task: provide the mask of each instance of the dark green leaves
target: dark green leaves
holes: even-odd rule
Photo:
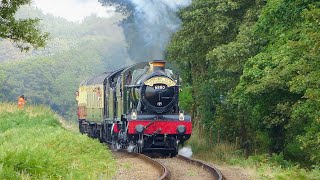
[[[12,40],[12,42],[16,44],[18,48],[22,51],[28,51],[32,45],[36,49],[40,47],[44,47],[46,45],[46,41],[49,37],[49,33],[42,33],[38,27],[39,19],[19,19],[15,18],[15,14],[21,5],[25,5],[30,3],[30,0],[1,0],[0,7],[0,38],[8,39]]]
[[[248,140],[252,142],[251,147],[245,147],[249,150],[257,149],[266,151],[284,152],[284,157],[310,165],[309,160],[319,165],[320,154],[315,150],[320,148],[318,130],[320,126],[319,120],[320,92],[320,2],[312,0],[300,0],[240,1],[222,0],[216,1],[194,0],[192,6],[180,12],[183,22],[182,30],[174,35],[173,39],[168,48],[168,58],[178,64],[192,85],[193,98],[197,108],[198,119],[220,130],[222,137],[234,141],[234,136],[240,136],[243,142]],[[211,108],[211,103],[216,108]]]

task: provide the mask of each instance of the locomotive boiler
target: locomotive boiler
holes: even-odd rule
[[[183,112],[179,106],[179,92],[181,84],[179,75],[170,68],[166,67],[166,62],[162,60],[156,60],[149,63],[140,63],[112,72],[102,74],[86,81],[82,82],[77,93],[79,129],[81,133],[85,133],[91,137],[100,139],[101,142],[108,142],[115,148],[127,148],[136,152],[156,152],[167,153],[174,157],[177,154],[179,146],[189,139],[192,133],[192,128],[191,117]]]

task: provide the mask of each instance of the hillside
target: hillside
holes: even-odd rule
[[[87,17],[80,23],[69,22],[64,19],[55,17],[51,15],[44,15],[40,10],[29,7],[21,8],[16,16],[21,17],[37,17],[41,19],[42,30],[50,33],[50,39],[46,48],[26,52],[21,52],[9,42],[5,40],[0,40],[0,101],[6,101],[15,102],[18,96],[23,94],[28,98],[28,102],[32,104],[46,104],[65,117],[69,119],[75,119],[76,113],[75,91],[76,91],[80,82],[96,74],[117,69],[130,62],[126,52],[126,45],[122,31],[117,23],[121,17],[117,15],[111,18],[100,18],[93,16]]]
[[[77,133],[68,131],[62,127],[58,120],[58,116],[48,108],[43,106],[39,106],[33,107],[29,106],[24,110],[18,110],[16,105],[0,103],[0,162],[1,166],[0,175],[0,179],[57,179],[95,179],[103,177],[106,178],[111,177],[115,172],[115,163],[110,151],[106,150],[106,147],[96,140],[91,139],[84,135]]]

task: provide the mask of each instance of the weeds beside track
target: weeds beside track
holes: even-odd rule
[[[68,131],[62,128],[56,115],[50,109],[43,106],[31,107],[27,107],[21,111],[17,109],[16,105],[12,104],[0,104],[0,179],[58,179],[62,178],[71,179],[110,179],[115,173],[115,161],[112,157],[111,153],[102,145],[96,140],[94,140],[78,133]]]

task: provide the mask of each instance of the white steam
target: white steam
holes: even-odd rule
[[[135,13],[142,19],[143,19],[151,24],[167,24],[168,28],[174,27],[178,25],[175,21],[172,20],[176,18],[177,17],[169,17],[170,13],[174,12],[175,13],[181,8],[188,6],[191,2],[191,0],[131,0],[131,1],[135,7]]]
[[[128,153],[129,152],[133,152],[133,149],[136,147],[134,145],[130,144],[127,148]]]
[[[178,154],[182,156],[190,158],[192,155],[193,154],[192,151],[191,147],[183,147],[183,148],[179,150]]]
[[[123,27],[126,38],[128,45],[128,52],[130,56],[133,61],[146,61],[154,59],[163,59],[166,46],[170,40],[172,34],[178,30],[180,26],[181,22],[178,16],[177,12],[182,8],[187,6],[191,4],[192,0],[100,0],[103,1],[111,1],[126,5],[130,15],[127,19],[122,22],[121,26]]]
[[[135,52],[141,52],[142,56],[139,55],[135,57],[135,59],[144,61],[147,59],[151,60],[154,59],[163,59],[166,46],[170,40],[172,34],[177,31],[180,26],[181,22],[177,15],[177,11],[181,8],[186,6],[190,4],[192,0],[131,0],[135,8],[135,23],[137,26],[138,35],[143,40],[135,45],[143,48],[140,51],[135,48]]]

